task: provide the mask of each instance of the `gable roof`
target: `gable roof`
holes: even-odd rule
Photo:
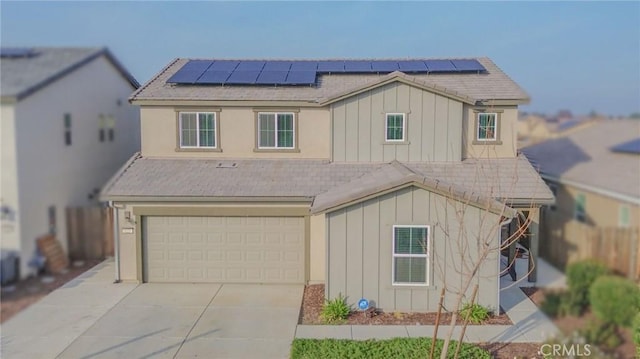
[[[191,59],[178,58],[170,63],[148,82],[131,95],[130,101],[191,101],[277,101],[300,102],[316,105],[328,104],[332,99],[376,85],[382,86],[390,77],[396,80],[400,79],[425,88],[437,90],[443,93],[466,99],[470,102],[485,101],[509,101],[515,103],[525,103],[529,101],[529,96],[488,58],[477,58],[487,71],[483,73],[458,73],[412,74],[397,73],[387,74],[319,74],[316,86],[272,86],[238,85],[198,85],[170,84],[165,82]]]
[[[542,180],[524,157],[489,160],[465,160],[460,162],[408,163],[332,163],[326,160],[282,159],[224,159],[148,158],[136,155],[120,170],[104,188],[101,196],[104,200],[123,201],[189,201],[242,200],[315,201],[316,211],[320,206],[328,208],[331,203],[348,201],[363,188],[380,191],[391,188],[399,183],[418,182],[425,186],[440,190],[448,186],[449,192],[469,199],[468,195],[488,197],[510,204],[529,205],[533,203],[544,204],[553,202],[553,196]]]
[[[589,187],[593,190],[606,192],[611,196],[619,196],[640,203],[640,155],[612,151],[612,147],[640,137],[640,121],[634,120],[606,120],[568,135],[562,138],[550,140],[526,147],[522,151],[539,169],[543,177],[560,182]]]
[[[17,57],[0,57],[0,93],[3,101],[19,101],[60,78],[61,78],[97,58],[104,55],[130,84],[136,90],[140,85],[135,79],[117,60],[107,48],[78,48],[56,47],[32,47],[33,56]]]

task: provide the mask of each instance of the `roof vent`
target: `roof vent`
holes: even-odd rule
[[[232,162],[228,161],[226,162],[218,162],[216,168],[236,168],[238,164],[236,162]]]
[[[28,48],[6,47],[0,47],[0,57],[5,58],[26,58],[35,56],[38,53],[34,49]]]

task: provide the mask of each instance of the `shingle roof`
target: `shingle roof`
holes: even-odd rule
[[[573,133],[565,137],[547,141],[524,148],[522,152],[540,169],[541,174],[558,179],[572,182],[640,199],[640,154],[619,153],[611,151],[611,147],[633,139],[640,136],[640,121],[634,120],[608,120]]]
[[[430,180],[442,181],[459,187],[463,191],[467,191],[509,202],[535,203],[547,203],[553,201],[553,196],[525,158],[486,160],[467,160],[460,162],[436,163],[405,163],[400,165],[406,169],[399,171],[395,163],[331,163],[326,160],[272,159],[175,159],[147,158],[136,155],[105,187],[101,196],[106,200],[122,199],[129,197],[156,199],[186,198],[211,197],[226,197],[255,199],[291,197],[312,200],[324,192],[326,201],[338,201],[363,187],[376,186],[386,188],[393,185],[393,181],[412,173]],[[331,191],[343,193],[335,199]],[[228,167],[235,163],[235,168]]]
[[[131,84],[134,88],[138,88],[139,84],[124,68],[106,48],[33,47],[35,55],[26,57],[6,57],[0,58],[0,93],[3,99],[14,98],[19,100],[58,79],[100,56],[105,55]]]
[[[195,100],[266,101],[299,101],[313,103],[322,103],[341,94],[350,92],[377,82],[389,74],[329,74],[319,75],[318,86],[255,86],[185,85],[167,84],[166,80],[179,70],[189,59],[181,59],[175,60],[132,95],[130,100]],[[404,75],[410,80],[428,87],[442,88],[445,92],[453,93],[476,100],[510,100],[524,102],[529,101],[529,96],[488,58],[476,58],[487,69],[487,73],[449,73],[427,74],[408,74]]]

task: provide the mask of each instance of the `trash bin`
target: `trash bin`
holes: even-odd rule
[[[4,250],[0,250],[0,284],[3,286],[15,283],[19,277],[19,258],[18,254],[14,251]]]

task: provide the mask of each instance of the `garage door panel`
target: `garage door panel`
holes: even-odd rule
[[[289,218],[283,217],[144,217],[144,227],[143,250],[145,257],[145,280],[152,282],[237,282],[260,283],[304,283],[304,220],[300,217]]]

